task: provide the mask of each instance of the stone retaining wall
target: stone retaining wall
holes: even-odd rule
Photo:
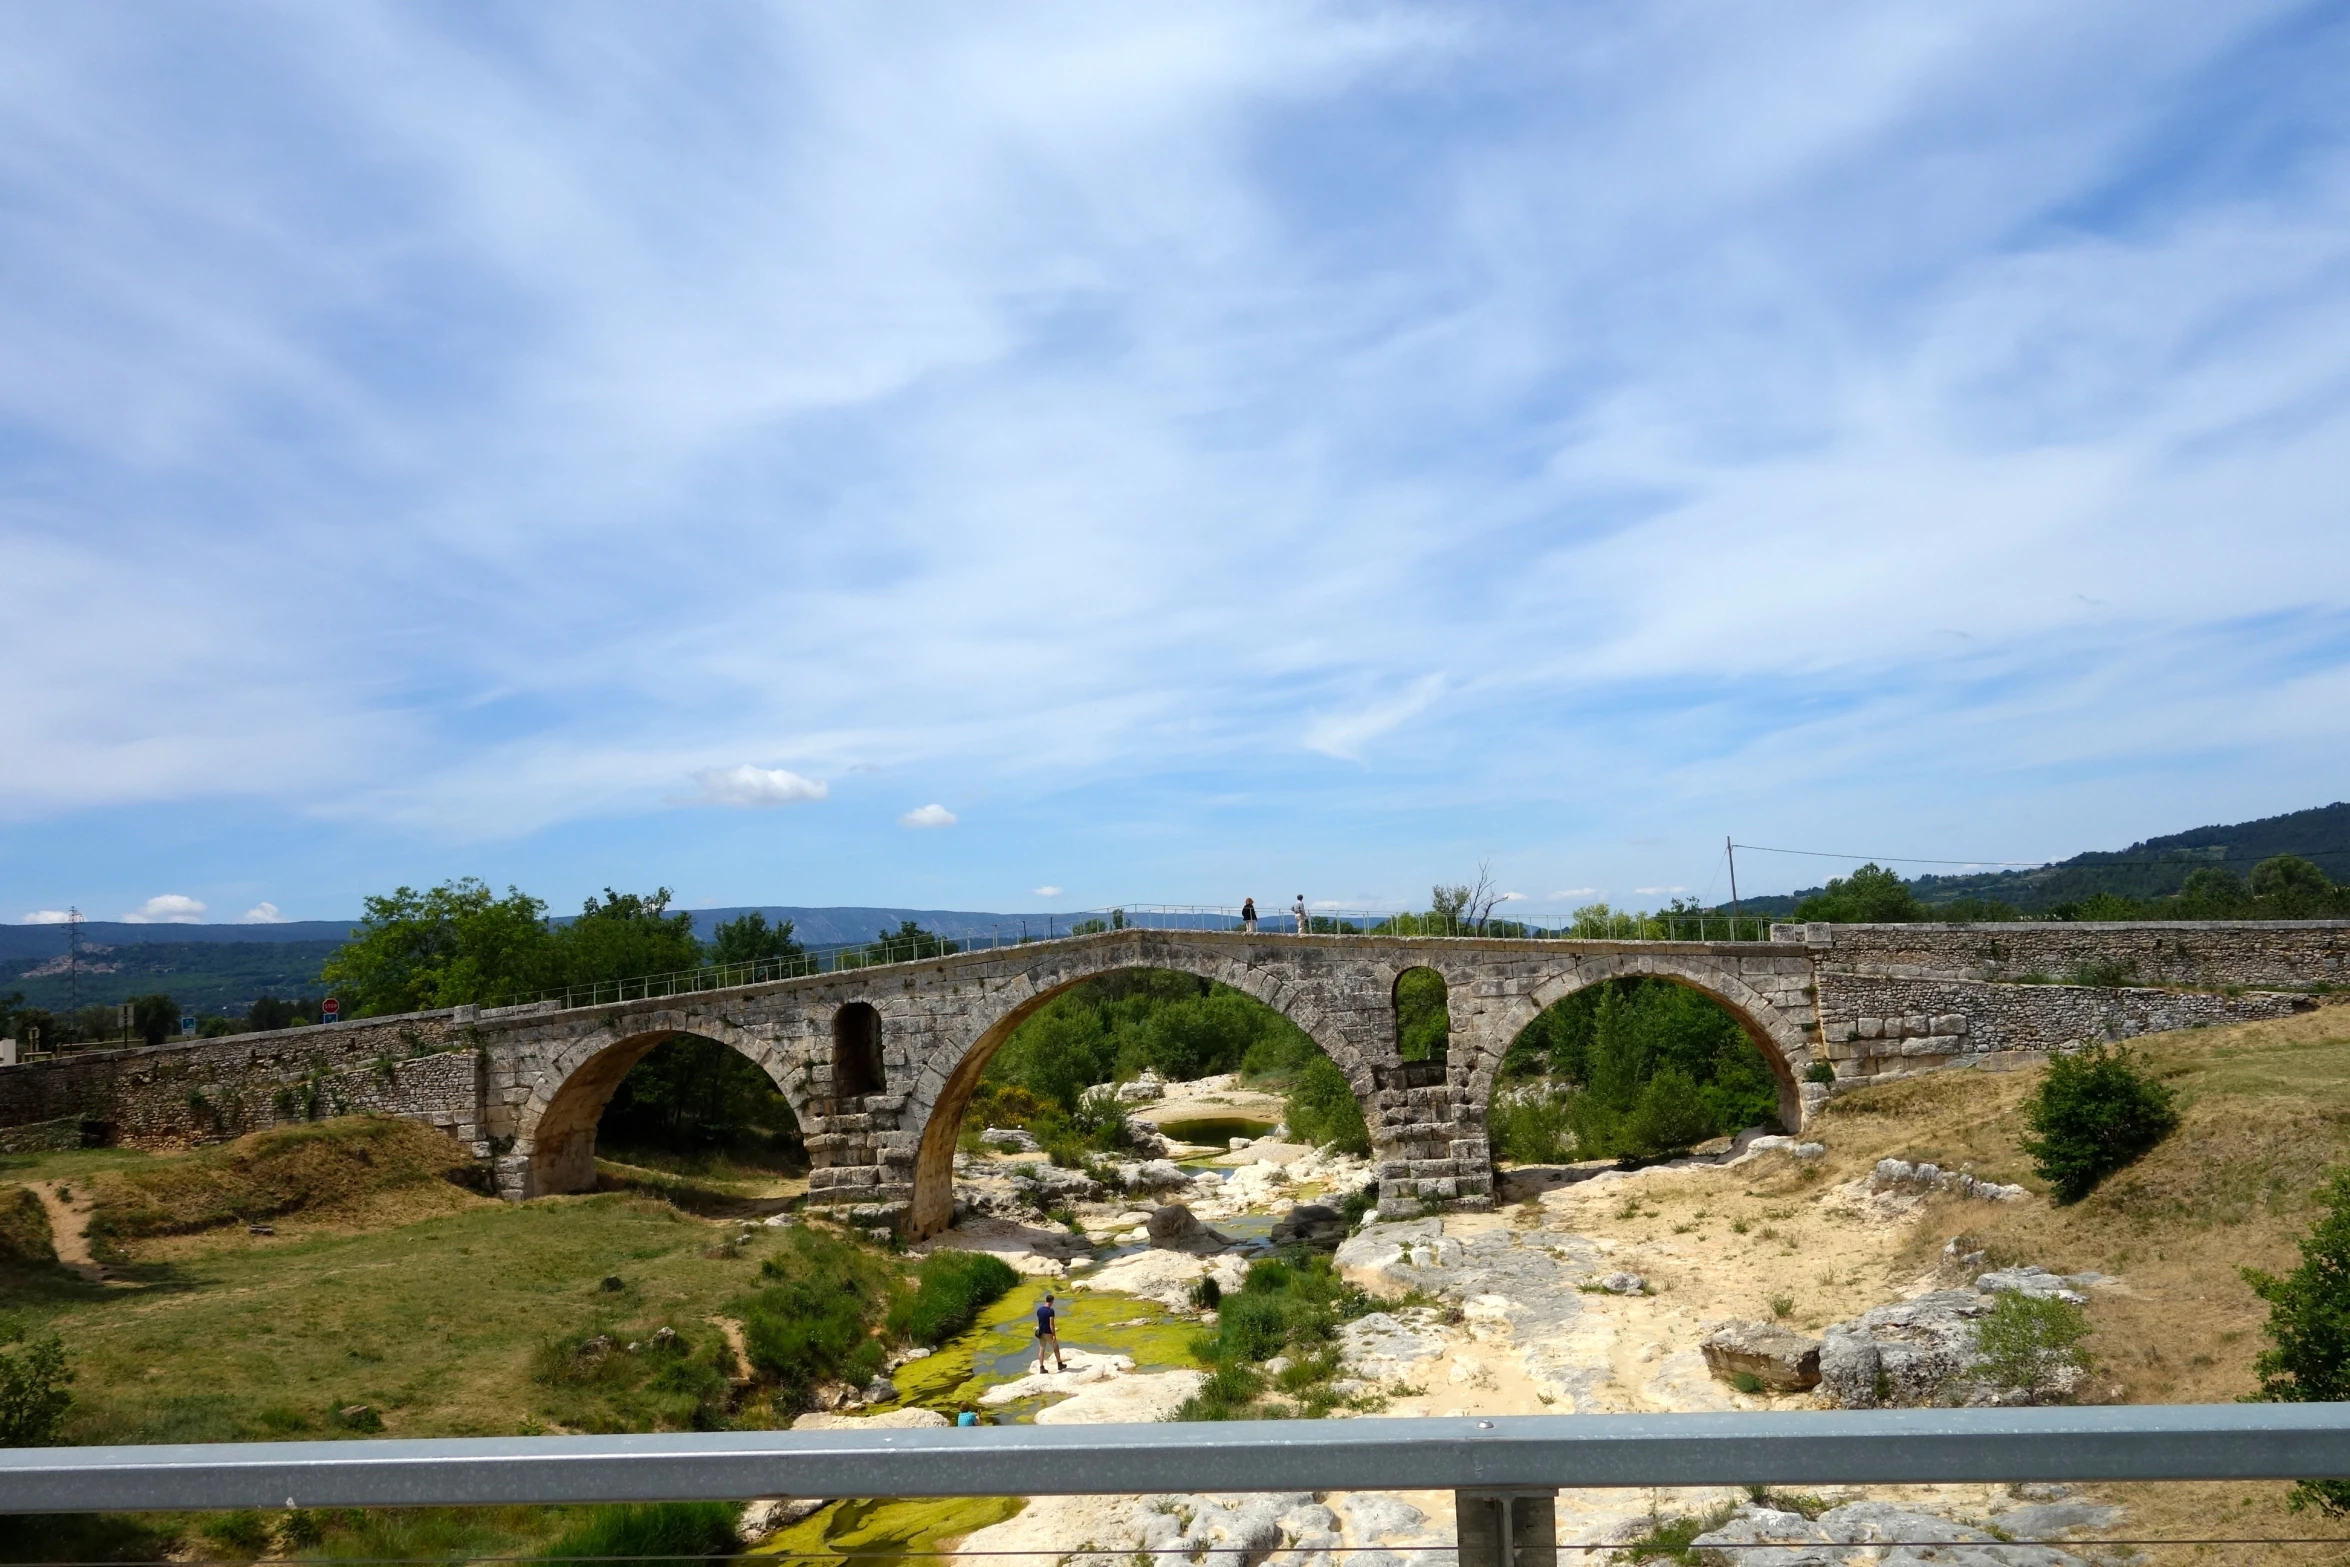
[[[1831,971],[1820,974],[1820,1009],[1825,1053],[1843,1079],[1882,1077],[1939,1065],[1956,1058],[2001,1052],[2065,1050],[2152,1033],[2272,1019],[2315,1008],[2311,997],[2271,992],[2225,993],[2155,989],[2003,984],[1983,981],[1842,975]]]
[[[446,1127],[469,1146],[482,1141],[477,1055],[453,1013],[439,1012],[125,1049],[76,1052],[0,1070],[0,1125],[18,1125],[70,1116],[107,1123],[112,1141],[129,1147],[163,1148],[215,1141],[272,1125],[367,1109],[409,1116]]]
[[[1835,971],[1915,978],[1927,977],[2017,981],[2031,975],[2063,982],[2090,964],[2121,964],[2126,977],[2145,984],[2290,988],[2350,984],[2350,921],[2293,922],[2019,923],[1960,925],[1869,925],[1775,924],[1774,937],[1806,945],[1818,966]]]
[[[79,1116],[73,1116],[50,1121],[0,1129],[0,1154],[16,1154],[73,1150],[84,1146],[83,1122]]]

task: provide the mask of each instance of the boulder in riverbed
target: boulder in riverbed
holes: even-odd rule
[[[1739,1373],[1750,1375],[1776,1391],[1807,1391],[1820,1383],[1821,1342],[1769,1321],[1747,1320],[1728,1322],[1707,1336],[1700,1346],[1709,1369],[1716,1376],[1727,1380]]]

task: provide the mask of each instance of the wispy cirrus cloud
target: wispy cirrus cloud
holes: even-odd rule
[[[338,864],[329,913],[403,877],[491,853],[551,891],[601,885],[579,850],[768,901],[781,864],[843,901],[1003,885],[975,830],[918,845],[890,828],[942,780],[1025,840],[1024,862],[1082,864],[1203,899],[1263,868],[1304,885],[1418,885],[1491,849],[1518,884],[1703,885],[1723,830],[2016,858],[2328,799],[2350,750],[2350,556],[2336,547],[2350,413],[2335,392],[2350,322],[2350,138],[2334,107],[2350,37],[2322,5],[2087,2],[2058,25],[2009,0],[1924,17],[1819,6],[1692,31],[1667,12],[1209,3],[1168,11],[938,12],[913,29],[849,12],[714,6],[685,21],[596,3],[537,18],[426,10],[108,12],[0,21],[0,420],[20,483],[0,503],[0,575],[19,589],[0,628],[0,838],[23,904],[123,906],[163,875],[229,909]],[[233,819],[252,864],[142,866],[109,844],[207,841]],[[286,581],[352,583],[328,614]],[[231,124],[184,91],[194,79],[241,104]],[[160,600],[243,610],[156,617]]]

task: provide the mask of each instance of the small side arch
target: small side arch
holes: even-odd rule
[[[1480,1106],[1490,1102],[1504,1054],[1526,1027],[1547,1007],[1591,985],[1617,979],[1648,977],[1663,979],[1698,992],[1723,1009],[1756,1045],[1775,1078],[1781,1123],[1794,1130],[1804,1120],[1799,1080],[1812,1059],[1811,1041],[1805,1028],[1734,974],[1722,968],[1651,954],[1626,954],[1600,964],[1582,963],[1549,977],[1508,1003],[1495,1029],[1481,1037],[1469,1073],[1471,1101]]]
[[[633,1020],[637,1026],[623,1033],[600,1032],[572,1043],[556,1060],[552,1086],[533,1093],[517,1115],[514,1153],[524,1161],[522,1181],[508,1195],[525,1198],[591,1190],[595,1182],[596,1131],[608,1103],[629,1071],[662,1042],[681,1034],[695,1035],[728,1046],[760,1067],[792,1104],[793,1113],[804,1117],[806,1108],[791,1091],[785,1075],[785,1059],[772,1045],[716,1020],[677,1015]]]

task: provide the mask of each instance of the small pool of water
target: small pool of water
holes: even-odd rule
[[[1254,1139],[1262,1137],[1275,1130],[1276,1122],[1244,1117],[1213,1117],[1164,1121],[1157,1124],[1159,1132],[1178,1142],[1222,1148],[1234,1137]]]
[[[1035,1370],[1033,1313],[1047,1287],[1054,1291],[1062,1345],[1131,1356],[1139,1372],[1191,1368],[1190,1341],[1200,1330],[1196,1321],[1174,1316],[1156,1303],[1117,1293],[1072,1289],[1062,1281],[1026,1280],[983,1313],[976,1326],[926,1358],[901,1367],[892,1377],[900,1391],[899,1404],[929,1407],[949,1417],[988,1388],[1020,1378]],[[1028,1423],[1043,1401],[1020,1401],[985,1411],[998,1423]]]

